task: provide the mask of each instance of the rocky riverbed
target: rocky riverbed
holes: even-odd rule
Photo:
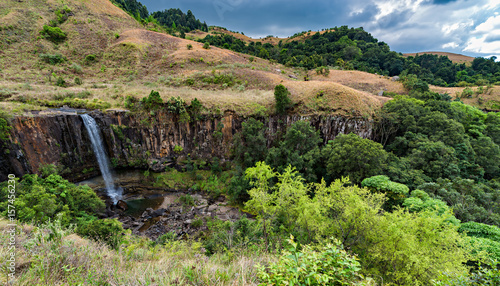
[[[184,190],[170,190],[153,187],[149,184],[144,183],[144,177],[140,171],[125,171],[114,174],[116,185],[124,189],[124,197],[114,206],[110,199],[106,200],[107,209],[101,218],[115,218],[122,222],[125,229],[131,229],[133,234],[146,236],[153,240],[166,233],[171,232],[176,234],[177,238],[194,237],[207,230],[206,224],[209,219],[219,219],[225,221],[236,221],[243,215],[250,217],[250,215],[243,212],[237,208],[230,206],[224,197],[212,198],[202,192],[196,192],[192,189]],[[96,177],[90,180],[79,183],[86,184],[95,190],[101,197],[106,198],[102,177]]]

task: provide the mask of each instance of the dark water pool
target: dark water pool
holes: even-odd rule
[[[154,195],[146,198],[126,201],[128,208],[125,214],[128,215],[132,216],[138,219],[147,208],[157,209],[163,203],[164,199],[164,197],[160,195]]]

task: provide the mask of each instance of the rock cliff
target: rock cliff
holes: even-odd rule
[[[206,160],[217,157],[224,161],[230,159],[233,136],[241,130],[242,124],[246,119],[231,112],[220,115],[206,116],[192,122],[183,122],[174,114],[159,111],[153,116],[145,114],[136,114],[124,111],[114,111],[103,113],[94,111],[89,114],[95,118],[101,129],[109,157],[114,167],[149,168],[155,171],[162,171],[166,166],[175,167],[188,157]],[[80,116],[76,114],[35,114],[35,115],[15,117],[11,123],[10,142],[4,142],[0,156],[0,181],[6,180],[7,175],[12,173],[19,176],[29,173],[39,173],[44,165],[53,164],[58,165],[63,176],[73,181],[79,181],[99,174],[99,170],[86,129]],[[364,138],[373,138],[373,129],[371,121],[361,118],[350,118],[338,116],[320,116],[278,115],[260,119],[267,124],[266,136],[270,147],[279,132],[285,133],[287,127],[299,120],[307,120],[318,130],[325,143],[335,138],[338,134],[354,132]]]

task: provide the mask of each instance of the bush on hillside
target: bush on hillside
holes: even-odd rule
[[[141,101],[141,103],[146,110],[156,110],[161,108],[163,104],[163,101],[159,93],[159,92],[152,90],[149,96],[148,97],[144,97]]]
[[[41,30],[40,33],[41,34],[43,35],[51,41],[57,43],[57,42],[61,42],[65,40],[67,36],[59,27],[52,27],[44,24],[42,32]]]
[[[111,247],[115,249],[121,244],[124,230],[122,226],[122,223],[115,219],[104,219],[100,220],[94,220],[85,224],[81,225],[77,230],[79,234],[90,238],[95,240],[104,242]]]

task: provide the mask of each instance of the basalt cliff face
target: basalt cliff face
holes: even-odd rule
[[[179,167],[188,157],[208,161],[215,156],[225,161],[230,160],[234,135],[240,131],[245,118],[229,112],[219,116],[207,116],[192,122],[182,122],[175,114],[159,112],[152,116],[121,111],[104,112],[90,112],[100,127],[111,162],[114,167],[148,168],[154,171],[161,171],[167,167]],[[29,173],[39,173],[44,165],[54,164],[60,167],[59,172],[72,181],[79,181],[99,174],[99,168],[92,150],[90,140],[81,117],[76,114],[48,114],[20,116],[11,121],[10,142],[4,142],[0,156],[0,181],[6,180],[9,173],[19,176]],[[283,115],[260,119],[266,124],[266,133],[268,148],[272,145],[279,133],[283,134],[288,126],[300,120],[307,120],[318,130],[325,143],[341,133],[354,133],[364,138],[373,139],[373,123],[365,118],[350,118],[339,116],[313,116]]]

